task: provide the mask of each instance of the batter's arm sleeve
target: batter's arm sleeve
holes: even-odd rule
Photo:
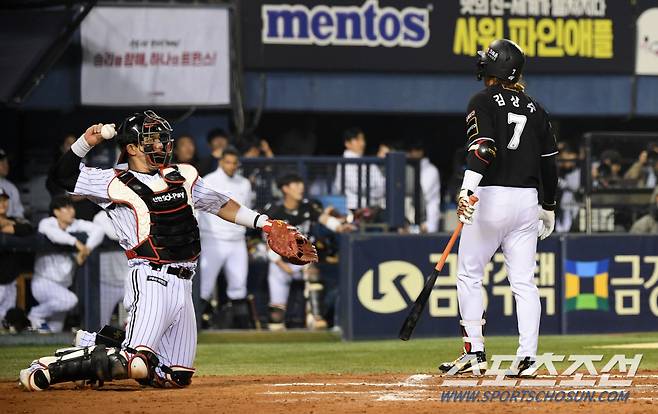
[[[38,232],[45,235],[52,243],[63,245],[74,246],[78,240],[76,238],[59,227],[57,221],[54,217],[50,217],[40,220],[38,227]]]
[[[558,182],[557,156],[558,152],[556,138],[548,115],[544,112],[545,118],[545,129],[541,147],[540,162],[540,167],[543,190],[543,200],[542,207],[547,210],[551,210],[555,208],[556,204],[556,194]]]

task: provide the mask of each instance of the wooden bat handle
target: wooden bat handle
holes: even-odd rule
[[[440,272],[444,265],[447,258],[451,251],[453,246],[461,231],[463,226],[463,222],[458,222],[457,226],[454,231],[445,248],[440,259],[435,266],[435,271]]]

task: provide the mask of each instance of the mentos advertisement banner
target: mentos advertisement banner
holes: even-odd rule
[[[658,236],[576,236],[552,237],[539,243],[536,257],[535,282],[538,288],[542,307],[540,334],[646,331],[658,327]],[[341,248],[341,296],[340,317],[345,339],[395,338],[411,306],[423,287],[425,278],[439,258],[449,237],[437,236],[364,234],[343,236]],[[460,336],[458,303],[456,286],[457,274],[457,248],[448,257],[413,337]],[[515,299],[508,282],[503,253],[499,251],[492,258],[483,275],[483,292],[486,310],[485,335],[514,335],[518,334]]]
[[[251,0],[242,4],[242,14],[244,66],[248,69],[279,69],[472,72],[474,68],[474,55],[496,38],[507,37],[518,43],[527,53],[529,70],[536,72],[591,72],[595,66],[597,72],[630,73],[634,68],[634,6],[629,1],[595,0],[332,0]]]

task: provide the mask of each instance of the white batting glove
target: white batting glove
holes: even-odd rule
[[[472,194],[473,193],[466,189],[462,189],[459,194],[458,198],[457,209],[457,213],[459,221],[465,224],[469,225],[473,223],[473,218],[475,211],[478,198]]]
[[[539,220],[540,222],[538,235],[541,240],[543,240],[549,236],[554,230],[555,224],[555,212],[553,211],[546,210],[542,208],[539,212]]]

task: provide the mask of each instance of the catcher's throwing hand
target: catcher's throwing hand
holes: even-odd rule
[[[288,225],[286,222],[279,220],[271,220],[263,226],[263,230],[268,234],[268,245],[272,250],[291,263],[301,265],[318,262],[318,257],[316,249],[310,241],[293,226]]]
[[[466,189],[462,189],[459,194],[458,199],[457,209],[457,213],[459,221],[465,224],[472,224],[478,198],[470,191]]]

